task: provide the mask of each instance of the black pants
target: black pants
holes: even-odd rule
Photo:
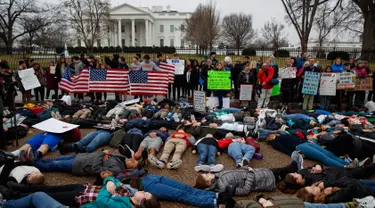
[[[180,100],[181,95],[181,91],[183,91],[184,87],[183,88],[183,84],[179,83],[174,83],[173,86],[173,100],[179,100]],[[177,95],[177,99],[176,98],[176,93]]]
[[[365,91],[356,91],[355,94],[355,99],[354,103],[356,107],[361,108],[363,107],[364,103],[365,95]]]
[[[173,99],[171,98],[172,90],[172,84],[169,84],[168,87],[168,99]]]
[[[273,173],[276,180],[276,183],[284,179],[287,174],[292,173],[298,172],[298,164],[294,161],[288,165],[282,168],[276,168],[270,169],[272,173]]]
[[[39,94],[42,102],[43,100],[44,102],[45,92],[45,88],[43,85],[39,87],[34,89],[34,92],[37,103],[39,100]]]
[[[371,177],[374,175],[375,175],[375,163],[373,163],[359,167],[350,169],[350,167],[348,170],[350,175],[348,175],[349,177],[357,179],[363,179]]]
[[[47,91],[46,98],[49,99],[51,89],[52,90],[54,90],[55,94],[55,99],[58,99],[58,88],[52,89],[47,88]]]
[[[5,134],[3,127],[3,125],[0,125],[0,149],[5,149],[5,136],[4,132]],[[3,112],[0,112],[0,120],[3,121]],[[0,103],[1,101],[0,105],[2,105],[3,104],[1,98],[0,99]]]
[[[85,190],[85,186],[80,184],[69,184],[71,185],[55,186],[48,186],[32,185],[29,187],[18,191],[23,194],[20,194],[20,198],[27,196],[29,193],[40,192],[44,192],[51,197],[62,204],[66,206],[72,207],[76,207],[80,206],[76,203],[75,198],[79,193],[84,191]]]
[[[106,101],[107,99],[107,94],[105,91],[104,93],[100,92],[96,92],[95,94],[96,100],[101,101]],[[104,100],[102,100],[102,95],[104,95]]]
[[[143,136],[136,134],[127,134],[123,137],[122,144],[124,145],[128,145],[134,152],[138,151],[140,145],[144,138],[143,137]]]

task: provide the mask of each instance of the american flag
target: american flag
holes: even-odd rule
[[[76,75],[74,75],[74,71],[68,67],[67,67],[64,72],[61,80],[59,85],[59,89],[60,89],[67,92],[81,93],[85,93],[89,92],[88,79],[89,81],[89,73],[88,69],[83,69],[83,70],[80,74]]]
[[[161,71],[168,73],[168,76],[169,84],[173,84],[174,82],[175,66],[171,64],[165,63],[160,63],[159,69],[160,67]]]
[[[129,74],[129,91],[131,95],[144,95],[148,96],[157,95],[161,95],[165,96],[167,95],[169,80],[169,76],[165,76],[166,74],[165,72],[151,71],[135,70],[137,71],[130,71]]]
[[[128,89],[128,72],[123,69],[113,69],[95,68],[91,68],[89,71],[89,91],[92,92],[108,92],[127,93]]]

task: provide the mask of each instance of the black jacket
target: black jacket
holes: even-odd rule
[[[241,71],[239,75],[238,76],[237,81],[238,87],[242,84],[256,84],[257,78],[256,69],[251,69],[249,72]]]
[[[192,68],[191,69],[190,80],[189,84],[191,84],[190,88],[188,89],[193,89],[193,86],[195,86],[199,84],[199,67],[197,66]],[[187,72],[189,71],[190,67],[191,66],[187,67],[186,67],[184,72],[185,82],[186,84],[187,82]]]
[[[243,65],[241,64],[235,64],[233,68],[231,70],[231,76],[235,84],[238,84],[238,77],[240,73],[241,73],[243,69]]]
[[[356,179],[350,179],[346,177],[335,180],[324,180],[324,186],[325,188],[330,187],[336,187],[341,188],[340,190],[335,192],[330,195],[326,196],[325,201],[325,203],[334,203],[349,202],[353,200],[353,198],[363,198],[370,195],[375,196],[375,191],[374,191],[367,185],[363,183]]]

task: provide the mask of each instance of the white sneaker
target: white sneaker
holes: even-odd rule
[[[198,165],[194,167],[194,170],[197,172],[211,172],[210,169],[211,171],[211,167],[208,165]]]
[[[211,165],[210,167],[210,171],[208,171],[214,173],[221,172],[223,170],[224,166],[221,164],[217,164],[215,165]]]

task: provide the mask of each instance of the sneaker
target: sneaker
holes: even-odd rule
[[[241,165],[240,163],[236,165],[236,168],[242,168],[242,163]]]
[[[149,163],[156,167],[158,167],[160,169],[164,169],[165,167],[165,163],[157,158],[155,155],[150,155],[148,158]]]
[[[182,164],[182,160],[175,160],[177,161],[172,161],[167,164],[167,168],[170,169],[178,169]]]
[[[198,165],[194,167],[194,170],[197,172],[210,172],[211,169],[209,165]]]
[[[303,161],[304,161],[302,156],[301,153],[300,155],[298,151],[294,151],[291,156],[292,161],[295,161],[297,164],[298,170],[299,172],[302,168],[303,170]]]
[[[351,164],[343,166],[346,168],[354,168],[359,167],[359,162],[357,158],[355,158]]]
[[[221,172],[223,170],[224,166],[221,164],[217,164],[215,165],[211,165],[210,167],[210,171],[208,171],[214,173]]]
[[[249,161],[245,158],[243,158],[241,163],[243,163],[241,165],[242,167],[249,166]]]
[[[118,151],[127,158],[133,158],[134,152],[128,145],[123,146],[121,145],[118,146]]]
[[[30,147],[27,152],[23,155],[23,159],[26,161],[29,161],[34,159],[34,152],[32,148]]]
[[[58,110],[57,112],[56,110],[55,115],[55,117],[57,120],[61,120],[62,116],[61,115]]]
[[[367,158],[363,160],[360,162],[359,163],[360,168],[361,167],[365,165],[367,165],[371,163],[371,161],[369,157],[367,157]]]
[[[61,140],[57,143],[58,149],[61,155],[64,155],[65,153],[64,145],[64,141],[62,140]]]

